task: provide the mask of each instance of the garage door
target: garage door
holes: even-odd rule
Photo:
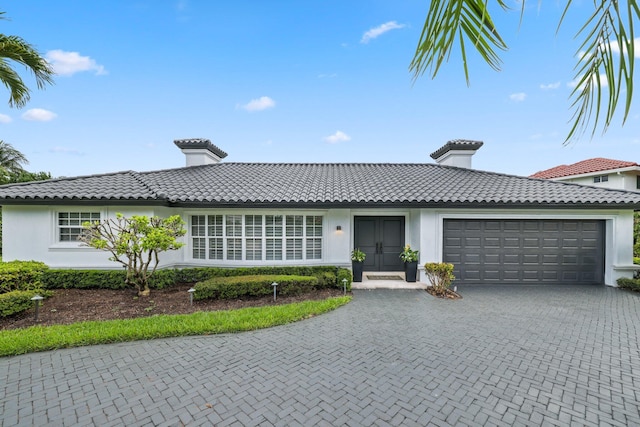
[[[455,264],[456,283],[467,284],[602,284],[604,279],[604,221],[544,220],[468,220],[450,219],[444,221],[443,261]]]

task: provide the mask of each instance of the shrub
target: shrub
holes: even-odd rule
[[[87,270],[54,269],[46,271],[43,275],[42,280],[43,286],[48,289],[62,289],[66,288],[85,289],[126,289],[130,287],[126,285],[126,272],[122,270]],[[176,270],[170,269],[156,271],[149,281],[150,288],[161,289],[176,283]]]
[[[281,275],[253,275],[249,276],[225,277],[217,277],[195,284],[194,299],[199,300],[211,298],[214,299],[230,299],[248,296],[265,296],[273,294],[273,282],[278,283],[277,292],[280,296],[298,295],[311,290],[317,283],[317,278],[305,276]]]
[[[160,289],[172,286],[177,283],[195,283],[218,277],[232,277],[252,275],[284,275],[311,276],[317,278],[316,288],[342,288],[342,277],[338,280],[336,275],[339,270],[334,266],[318,266],[310,267],[300,266],[288,267],[277,267],[224,268],[214,267],[203,267],[179,269],[166,269],[158,270],[149,278],[149,284],[152,289]],[[80,289],[126,289],[126,273],[122,270],[86,270],[53,269],[44,271],[42,278],[42,286],[48,289],[75,288]],[[350,272],[347,280],[351,281]]]
[[[432,287],[435,294],[444,296],[449,288],[451,283],[456,278],[453,274],[454,265],[449,263],[427,263],[424,265],[425,269],[425,273]]]
[[[640,291],[640,279],[623,278],[619,278],[618,280],[617,278],[617,283],[618,287],[635,291]]]
[[[0,295],[0,317],[6,317],[26,310],[34,306],[34,302],[30,299],[37,294],[46,297],[53,295],[52,291],[33,290],[16,290],[1,294]]]
[[[44,263],[35,261],[13,261],[0,263],[0,293],[4,293],[19,290],[24,291],[36,289],[42,287],[41,281],[43,274],[48,268]]]

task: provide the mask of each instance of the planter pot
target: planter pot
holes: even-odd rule
[[[405,277],[407,282],[416,282],[417,276],[417,269],[418,263],[419,262],[416,261],[412,262],[405,262]]]
[[[363,262],[352,261],[353,282],[362,282],[363,266]]]

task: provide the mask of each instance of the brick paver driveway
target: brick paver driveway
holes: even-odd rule
[[[350,304],[334,312],[291,325],[243,334],[170,339],[71,349],[0,359],[0,411],[3,425],[283,425],[621,425],[640,425],[640,360],[638,329],[640,325],[640,296],[612,288],[598,287],[500,287],[463,289],[463,301],[439,301],[423,291],[392,290],[356,291]]]

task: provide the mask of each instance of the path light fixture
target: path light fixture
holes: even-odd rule
[[[187,292],[189,293],[190,305],[193,306],[193,294],[195,291],[195,289],[194,288],[190,288]]]
[[[276,291],[278,284],[277,282],[273,282],[272,284],[274,292],[273,290],[273,298],[275,302],[276,300]]]
[[[346,293],[347,279],[345,278],[342,279],[343,285],[344,295],[346,295]]]
[[[40,301],[44,299],[45,298],[41,296],[36,294],[35,296],[30,299],[35,302],[35,316],[34,321],[36,322],[38,321],[39,311]]]

